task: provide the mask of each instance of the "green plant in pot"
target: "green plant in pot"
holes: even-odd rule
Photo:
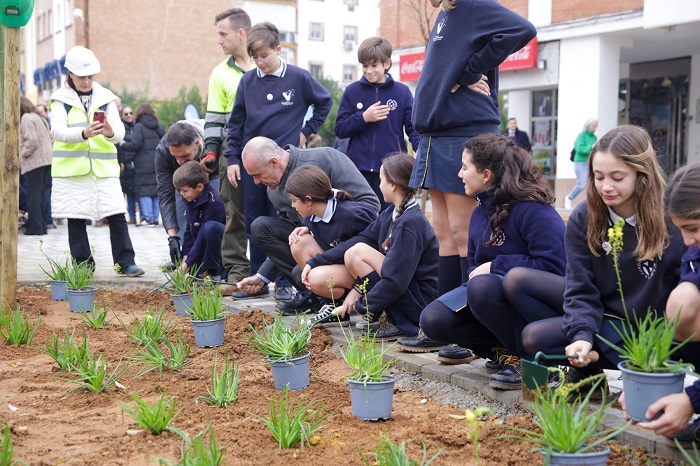
[[[95,267],[93,263],[87,261],[79,262],[72,258],[71,265],[67,272],[66,281],[66,297],[69,302],[71,312],[88,312],[93,309],[96,289],[92,286],[95,279]]]
[[[195,337],[195,344],[199,347],[214,347],[223,345],[224,341],[224,334],[225,316],[223,313],[223,296],[219,290],[204,286],[193,286],[191,293],[191,305],[187,312],[190,315]]]
[[[385,361],[389,347],[377,346],[374,334],[366,334],[357,339],[351,332],[345,335],[347,344],[346,349],[340,351],[346,363],[353,371],[351,375],[346,378],[350,388],[352,409],[353,415],[364,420],[390,419],[393,399],[393,390],[396,379],[388,375],[389,370],[396,360]]]
[[[621,339],[621,346],[613,343],[598,334],[598,338],[617,351],[623,361],[619,363],[618,367],[622,373],[623,386],[627,416],[636,421],[649,421],[645,415],[647,408],[657,400],[669,394],[682,392],[685,374],[694,374],[692,364],[670,360],[691,338],[681,342],[675,341],[674,336],[680,323],[680,312],[669,322],[663,314],[659,315],[650,307],[642,318],[632,311],[631,317],[626,307],[621,282],[618,258],[622,245],[622,234],[623,220],[619,220],[609,229],[608,234],[614,266],[617,277],[618,288],[626,318],[618,324],[612,324]]]
[[[176,314],[182,316],[187,316],[187,311],[191,305],[191,298],[190,293],[198,281],[195,278],[199,270],[199,265],[195,264],[185,273],[181,268],[181,261],[175,262],[175,268],[171,270],[163,268],[161,269],[167,279],[165,287],[169,291],[174,303]]]
[[[616,436],[631,425],[632,421],[618,428],[602,429],[614,399],[607,400],[604,398],[600,406],[590,410],[590,397],[602,382],[605,376],[600,374],[587,379],[598,379],[585,397],[571,398],[570,387],[565,384],[555,390],[539,390],[534,392],[534,401],[532,405],[535,423],[540,430],[531,430],[508,425],[502,427],[518,433],[513,435],[505,435],[498,438],[514,438],[523,440],[536,445],[535,450],[539,450],[545,458],[545,463],[553,466],[563,464],[593,465],[606,464],[610,449],[602,444]]]
[[[64,260],[50,258],[43,250],[43,240],[40,240],[40,250],[47,260],[50,268],[48,270],[41,266],[42,270],[50,280],[51,288],[51,300],[58,301],[64,301],[66,298],[65,294],[67,277],[71,264],[68,253],[64,251]]]
[[[310,354],[308,347],[311,340],[311,328],[303,323],[296,319],[290,324],[285,323],[281,316],[276,316],[270,325],[266,323],[260,331],[251,326],[251,332],[249,340],[254,350],[266,358],[271,366],[275,388],[280,391],[287,387],[291,390],[300,390],[308,386],[309,380],[309,360]]]

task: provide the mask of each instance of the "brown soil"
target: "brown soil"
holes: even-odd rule
[[[156,371],[134,379],[140,367],[126,358],[134,355],[135,347],[115,318],[107,329],[88,330],[93,354],[103,352],[113,368],[120,359],[132,366],[121,380],[126,389],[111,389],[103,393],[67,392],[75,386],[63,380],[74,375],[58,372],[52,358],[38,351],[54,330],[83,326],[69,310],[67,303],[50,301],[50,292],[45,288],[20,287],[17,293],[19,305],[32,317],[41,316],[42,324],[31,346],[0,346],[0,425],[10,423],[16,458],[32,465],[132,465],[153,464],[158,458],[179,459],[181,440],[176,434],[167,432],[159,436],[144,432],[131,436],[126,431],[139,428],[121,409],[124,403],[132,403],[129,394],[134,393],[150,402],[166,389],[169,396],[175,396],[180,413],[173,425],[193,437],[211,421],[221,446],[229,443],[225,458],[228,465],[361,465],[359,452],[375,451],[378,437],[385,432],[395,441],[405,440],[411,457],[420,458],[422,439],[430,456],[444,448],[434,465],[475,465],[473,447],[468,439],[464,421],[449,416],[463,414],[459,408],[422,400],[423,396],[415,391],[395,393],[392,418],[384,422],[364,422],[352,416],[347,383],[341,379],[349,373],[343,362],[329,349],[332,342],[325,330],[315,327],[311,349],[315,366],[307,389],[289,395],[295,404],[301,396],[307,401],[320,400],[328,409],[339,408],[319,434],[320,442],[315,446],[281,451],[264,424],[250,413],[267,416],[269,399],[278,399],[279,393],[274,390],[269,366],[249,346],[246,336],[248,324],[260,326],[264,314],[259,310],[242,312],[227,319],[225,345],[217,349],[196,349],[188,318],[176,318],[178,327],[191,347],[192,364],[180,373],[164,372],[161,379]],[[517,440],[494,438],[504,433],[500,419],[492,419],[482,424],[480,455],[482,465],[535,465],[543,463],[539,453],[532,453],[530,445]],[[214,356],[223,353],[235,355],[241,370],[240,398],[237,403],[224,409],[195,402],[197,396],[206,395]],[[135,317],[143,318],[147,306],[165,307],[174,313],[170,297],[164,293],[156,293],[146,299],[146,290],[113,290],[98,291],[97,303],[106,295],[117,315],[128,325]],[[613,445],[609,465],[645,464],[645,452]],[[519,415],[504,422],[531,427],[530,417]]]

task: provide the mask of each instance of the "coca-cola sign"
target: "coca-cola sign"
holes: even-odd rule
[[[425,59],[425,53],[415,53],[417,54],[400,55],[400,81],[418,81]]]
[[[508,58],[500,65],[499,70],[502,71],[506,71],[526,69],[535,68],[537,65],[538,42],[536,37],[521,49],[508,56]]]

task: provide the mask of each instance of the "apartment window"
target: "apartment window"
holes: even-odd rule
[[[64,21],[66,27],[71,26],[73,23],[73,18],[74,4],[73,0],[66,0],[65,5],[65,17]]]
[[[349,65],[345,64],[343,68],[343,81],[348,82],[353,82],[357,80],[357,66],[355,65]]]
[[[358,28],[355,26],[344,26],[344,41],[349,42],[357,43],[358,32]]]
[[[324,28],[322,23],[311,22],[309,26],[309,40],[318,40],[320,41],[324,39]]]
[[[309,65],[309,71],[312,76],[317,79],[322,78],[323,76],[323,63],[314,62],[310,62]]]

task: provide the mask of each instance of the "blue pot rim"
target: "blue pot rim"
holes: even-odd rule
[[[270,364],[275,363],[282,363],[289,364],[304,359],[308,359],[312,353],[308,350],[305,354],[289,359],[271,360],[269,356],[265,358]]]
[[[227,316],[223,316],[216,319],[208,320],[206,320],[190,319],[190,322],[193,324],[198,323],[202,323],[217,322],[226,319]]]
[[[385,380],[379,381],[374,381],[370,382],[370,381],[365,382],[351,379],[347,379],[347,382],[351,384],[368,385],[378,385],[391,383],[395,383],[396,381],[396,377],[387,375],[384,375],[383,378]]]
[[[579,457],[583,456],[588,457],[602,456],[606,456],[610,454],[611,450],[610,448],[606,446],[598,445],[595,450],[581,453],[567,453],[551,451],[550,456],[565,457],[577,456]],[[539,452],[544,455],[547,456],[547,451],[540,449]]]
[[[686,374],[683,372],[648,372],[636,371],[626,368],[627,359],[617,364],[618,369],[622,372],[626,374],[642,375],[650,377],[663,378],[685,377]],[[675,361],[670,361],[673,363],[678,363]]]

